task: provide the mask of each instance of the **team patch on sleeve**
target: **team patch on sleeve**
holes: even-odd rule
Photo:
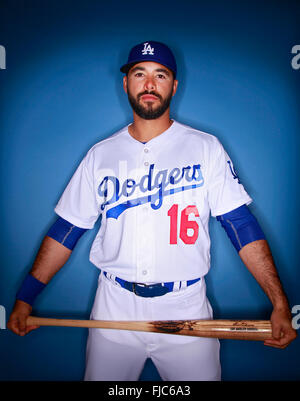
[[[229,159],[227,162],[229,166],[231,173],[233,176],[233,178],[239,180],[237,181],[240,185],[241,182],[237,174],[236,170],[235,170],[233,165],[231,161]]]

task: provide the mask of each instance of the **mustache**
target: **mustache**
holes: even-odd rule
[[[152,95],[157,97],[161,100],[162,100],[162,96],[154,91],[148,92],[149,91],[145,91],[137,95],[137,99],[140,100],[141,96],[146,95]]]

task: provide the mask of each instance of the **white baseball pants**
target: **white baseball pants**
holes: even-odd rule
[[[217,339],[146,332],[105,329],[89,329],[89,333],[86,351],[86,368],[84,380],[89,381],[137,381],[141,373],[147,358],[151,358],[163,381],[212,381],[221,380],[221,370],[219,356],[219,343]],[[206,296],[206,287],[204,279],[186,288],[176,292],[172,292],[160,297],[148,298],[140,297],[116,284],[101,273],[99,277],[99,283],[90,319],[101,320],[174,320],[205,319],[212,319],[212,309]]]

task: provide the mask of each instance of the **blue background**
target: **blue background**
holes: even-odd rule
[[[53,209],[79,162],[90,147],[131,121],[131,111],[121,85],[120,65],[126,60],[130,47],[145,40],[165,41],[174,50],[178,63],[179,88],[172,106],[172,117],[184,123],[217,136],[227,150],[246,189],[254,200],[251,209],[257,217],[269,241],[280,276],[292,306],[300,303],[299,287],[300,279],[298,255],[299,241],[299,93],[300,71],[291,67],[292,47],[300,43],[300,7],[297,1],[156,1],[146,2],[134,1],[29,1],[1,1],[0,42],[6,49],[6,70],[0,70],[1,134],[1,263],[0,304],[6,308],[7,320],[13,306],[15,293],[32,263],[40,245],[41,239],[55,219]],[[21,338],[6,330],[0,330],[0,380],[81,380],[84,368],[86,329],[44,327]],[[271,304],[257,283],[244,266],[220,225],[213,218],[210,225],[212,241],[212,268],[207,277],[208,294],[215,311],[215,318],[269,319]],[[83,236],[66,265],[53,279],[35,304],[34,314],[56,317],[88,318],[96,287],[98,271],[88,260],[89,250],[99,224]],[[299,338],[284,351],[266,347],[261,342],[222,341],[223,380],[299,380]],[[159,375],[148,360],[140,380],[159,380]]]

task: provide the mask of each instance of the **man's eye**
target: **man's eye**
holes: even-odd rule
[[[163,74],[159,74],[156,76],[160,79],[165,79],[165,76]]]
[[[135,74],[136,77],[140,77],[144,74],[140,72],[139,72]]]

